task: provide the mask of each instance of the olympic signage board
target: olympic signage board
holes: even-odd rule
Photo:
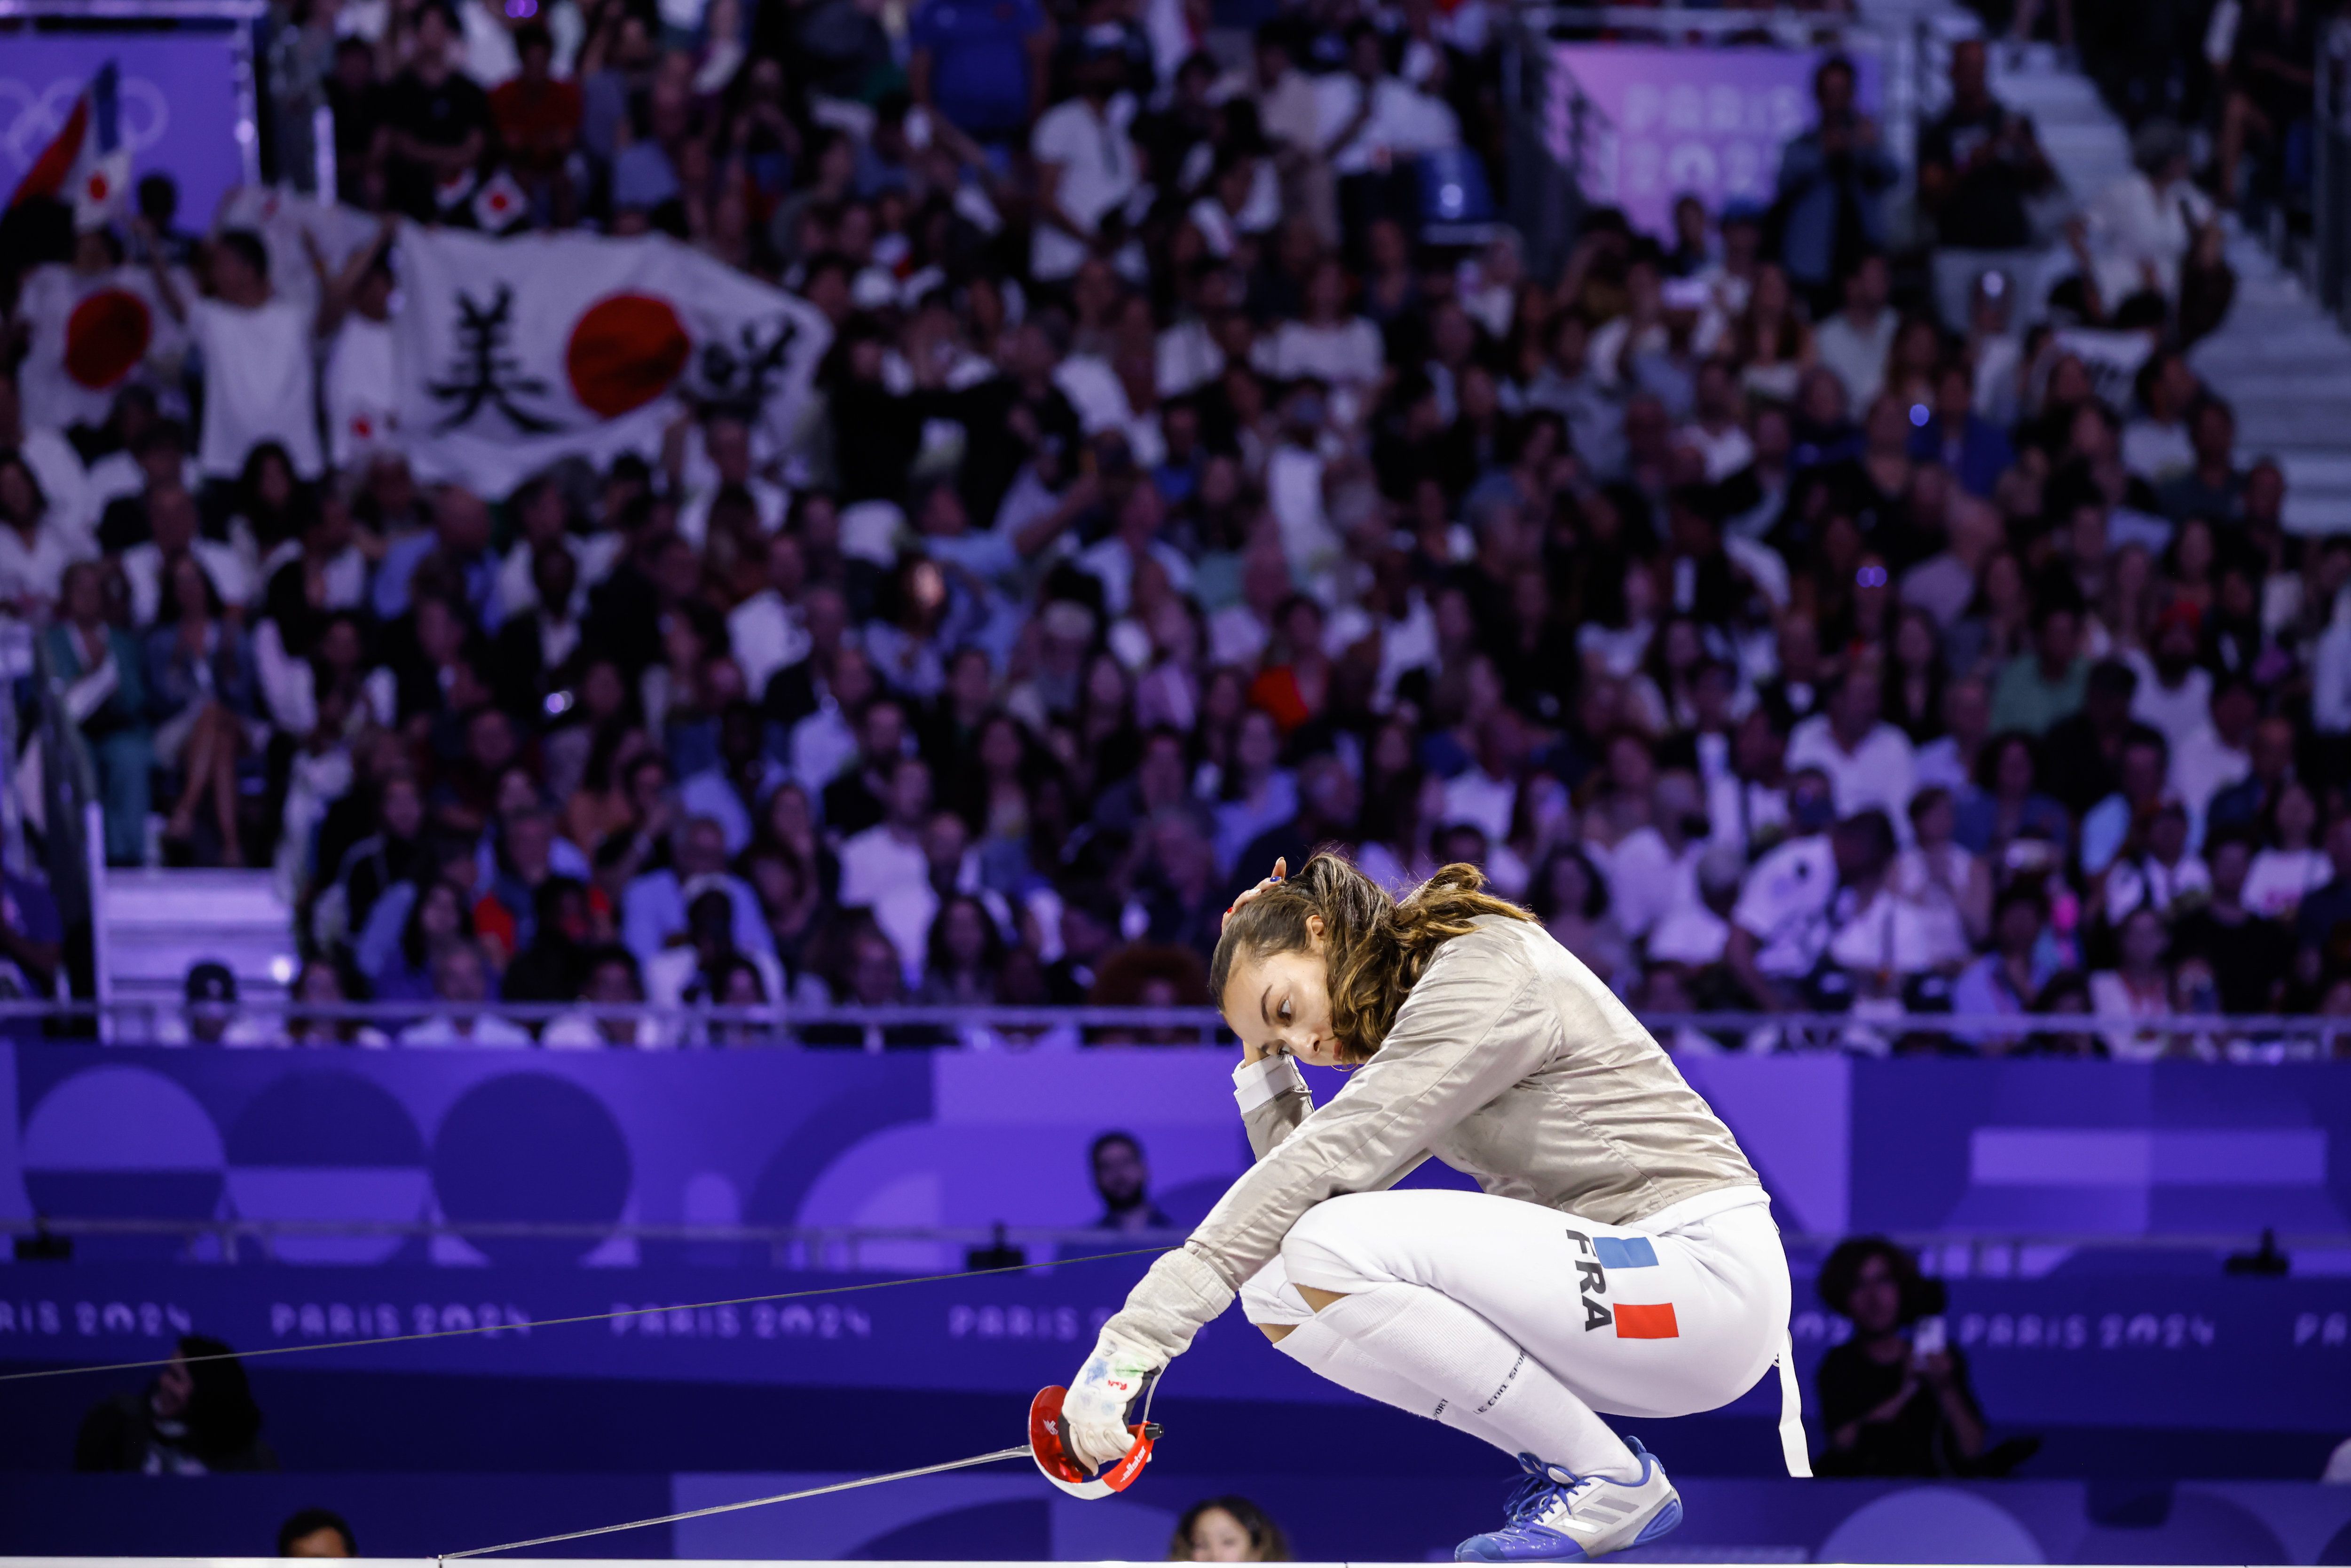
[[[1620,208],[1635,228],[1663,238],[1670,235],[1672,204],[1683,194],[1696,195],[1712,214],[1732,201],[1763,206],[1772,200],[1782,148],[1814,122],[1812,76],[1833,50],[1761,47],[1699,48],[1606,44],[1565,44],[1553,48],[1550,135],[1552,154],[1575,170],[1584,194],[1593,204]],[[1862,112],[1878,113],[1882,73],[1875,55],[1853,56]],[[1572,105],[1580,98],[1586,108],[1578,157]]]
[[[180,221],[184,227],[204,227],[225,193],[246,182],[253,129],[245,120],[239,103],[236,39],[233,30],[188,28],[163,34],[16,33],[0,51],[0,186],[11,192],[64,125],[79,94],[102,67],[112,61],[119,68],[120,135],[131,156],[133,179],[157,172],[171,175],[180,189]]]

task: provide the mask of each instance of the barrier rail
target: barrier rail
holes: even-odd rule
[[[468,1240],[630,1241],[766,1247],[778,1268],[859,1270],[862,1246],[916,1243],[993,1252],[1045,1249],[1033,1266],[1050,1266],[1057,1249],[1098,1250],[1113,1236],[1122,1247],[1174,1249],[1191,1234],[1182,1228],[1110,1232],[1093,1227],[819,1225],[762,1226],[672,1223],[337,1219],[333,1218],[0,1217],[0,1235],[65,1238],[171,1238],[215,1240],[221,1262],[238,1262],[241,1241],[266,1247],[278,1239],[453,1238]],[[2009,1273],[2028,1252],[2098,1252],[2170,1255],[2315,1251],[2351,1253],[2351,1231],[2140,1233],[1936,1229],[1887,1232],[1889,1239],[1917,1254],[1930,1272]],[[1844,1234],[1789,1229],[1781,1238],[1792,1257],[1816,1260],[1846,1238]]]
[[[0,1021],[85,1026],[92,1020],[112,1026],[109,1037],[119,1043],[180,1043],[193,1021],[246,1025],[266,1019],[306,1027],[350,1022],[394,1031],[425,1019],[495,1019],[537,1027],[559,1019],[605,1023],[651,1023],[676,1033],[740,1030],[744,1046],[789,1046],[788,1035],[853,1029],[871,1038],[867,1049],[883,1050],[890,1031],[942,1030],[956,1038],[924,1043],[977,1045],[986,1040],[1073,1044],[1107,1032],[1191,1036],[1123,1043],[1230,1047],[1235,1038],[1214,1009],[1183,1007],[858,1006],[808,1009],[780,1004],[744,1007],[653,1004],[394,1002],[316,1004],[281,996],[235,1002],[186,1004],[117,999],[0,1001]],[[1722,1010],[1636,1015],[1645,1027],[1669,1044],[1695,1034],[1762,1049],[1765,1034],[1788,1049],[1883,1050],[1887,1041],[1926,1036],[1975,1048],[1977,1040],[2014,1041],[2059,1036],[2122,1034],[2193,1040],[2204,1037],[2309,1044],[2320,1054],[2351,1056],[2351,1016],[2183,1014],[2159,1018],[2126,1018],[2085,1014],[1961,1014],[1872,1009],[1865,1004],[1846,1012]]]

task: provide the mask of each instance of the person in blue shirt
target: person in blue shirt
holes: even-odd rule
[[[987,147],[1008,147],[1024,142],[1029,126],[1044,109],[1053,40],[1053,31],[1038,0],[922,0],[910,20],[909,88],[914,100]]]
[[[1935,401],[1931,418],[1911,436],[1909,454],[1914,461],[1934,461],[1947,466],[1966,494],[1989,500],[2001,475],[2014,463],[2014,454],[2007,432],[1973,413],[1973,374],[1964,361],[1954,359],[1940,366],[1935,376]]]

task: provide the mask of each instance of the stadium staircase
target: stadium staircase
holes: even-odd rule
[[[2227,255],[2239,278],[2234,306],[2220,330],[2195,347],[2189,359],[2199,374],[2238,413],[2240,463],[2269,456],[2279,459],[2288,482],[2284,520],[2294,532],[2319,533],[2351,529],[2351,337],[2314,302],[2301,278],[2249,233],[2233,235]],[[2064,67],[2049,47],[2036,44],[2022,51],[1994,48],[1993,88],[2004,103],[2034,116],[2042,140],[2076,201],[2086,201],[2130,170],[2127,135],[2085,76]]]
[[[243,998],[282,996],[296,973],[293,916],[270,870],[116,869],[106,872],[102,901],[103,957],[112,998],[121,1002],[177,1001],[183,998],[186,974],[197,962],[218,961],[235,972]]]

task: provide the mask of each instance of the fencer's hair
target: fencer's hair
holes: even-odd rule
[[[1211,961],[1208,988],[1218,1006],[1239,960],[1311,948],[1311,919],[1322,921],[1332,1025],[1343,1061],[1368,1061],[1385,1040],[1400,1006],[1442,943],[1468,933],[1476,917],[1491,915],[1532,921],[1528,911],[1483,891],[1486,877],[1474,864],[1448,863],[1399,901],[1361,873],[1343,852],[1327,848],[1315,852],[1299,871],[1239,907],[1227,921]]]

